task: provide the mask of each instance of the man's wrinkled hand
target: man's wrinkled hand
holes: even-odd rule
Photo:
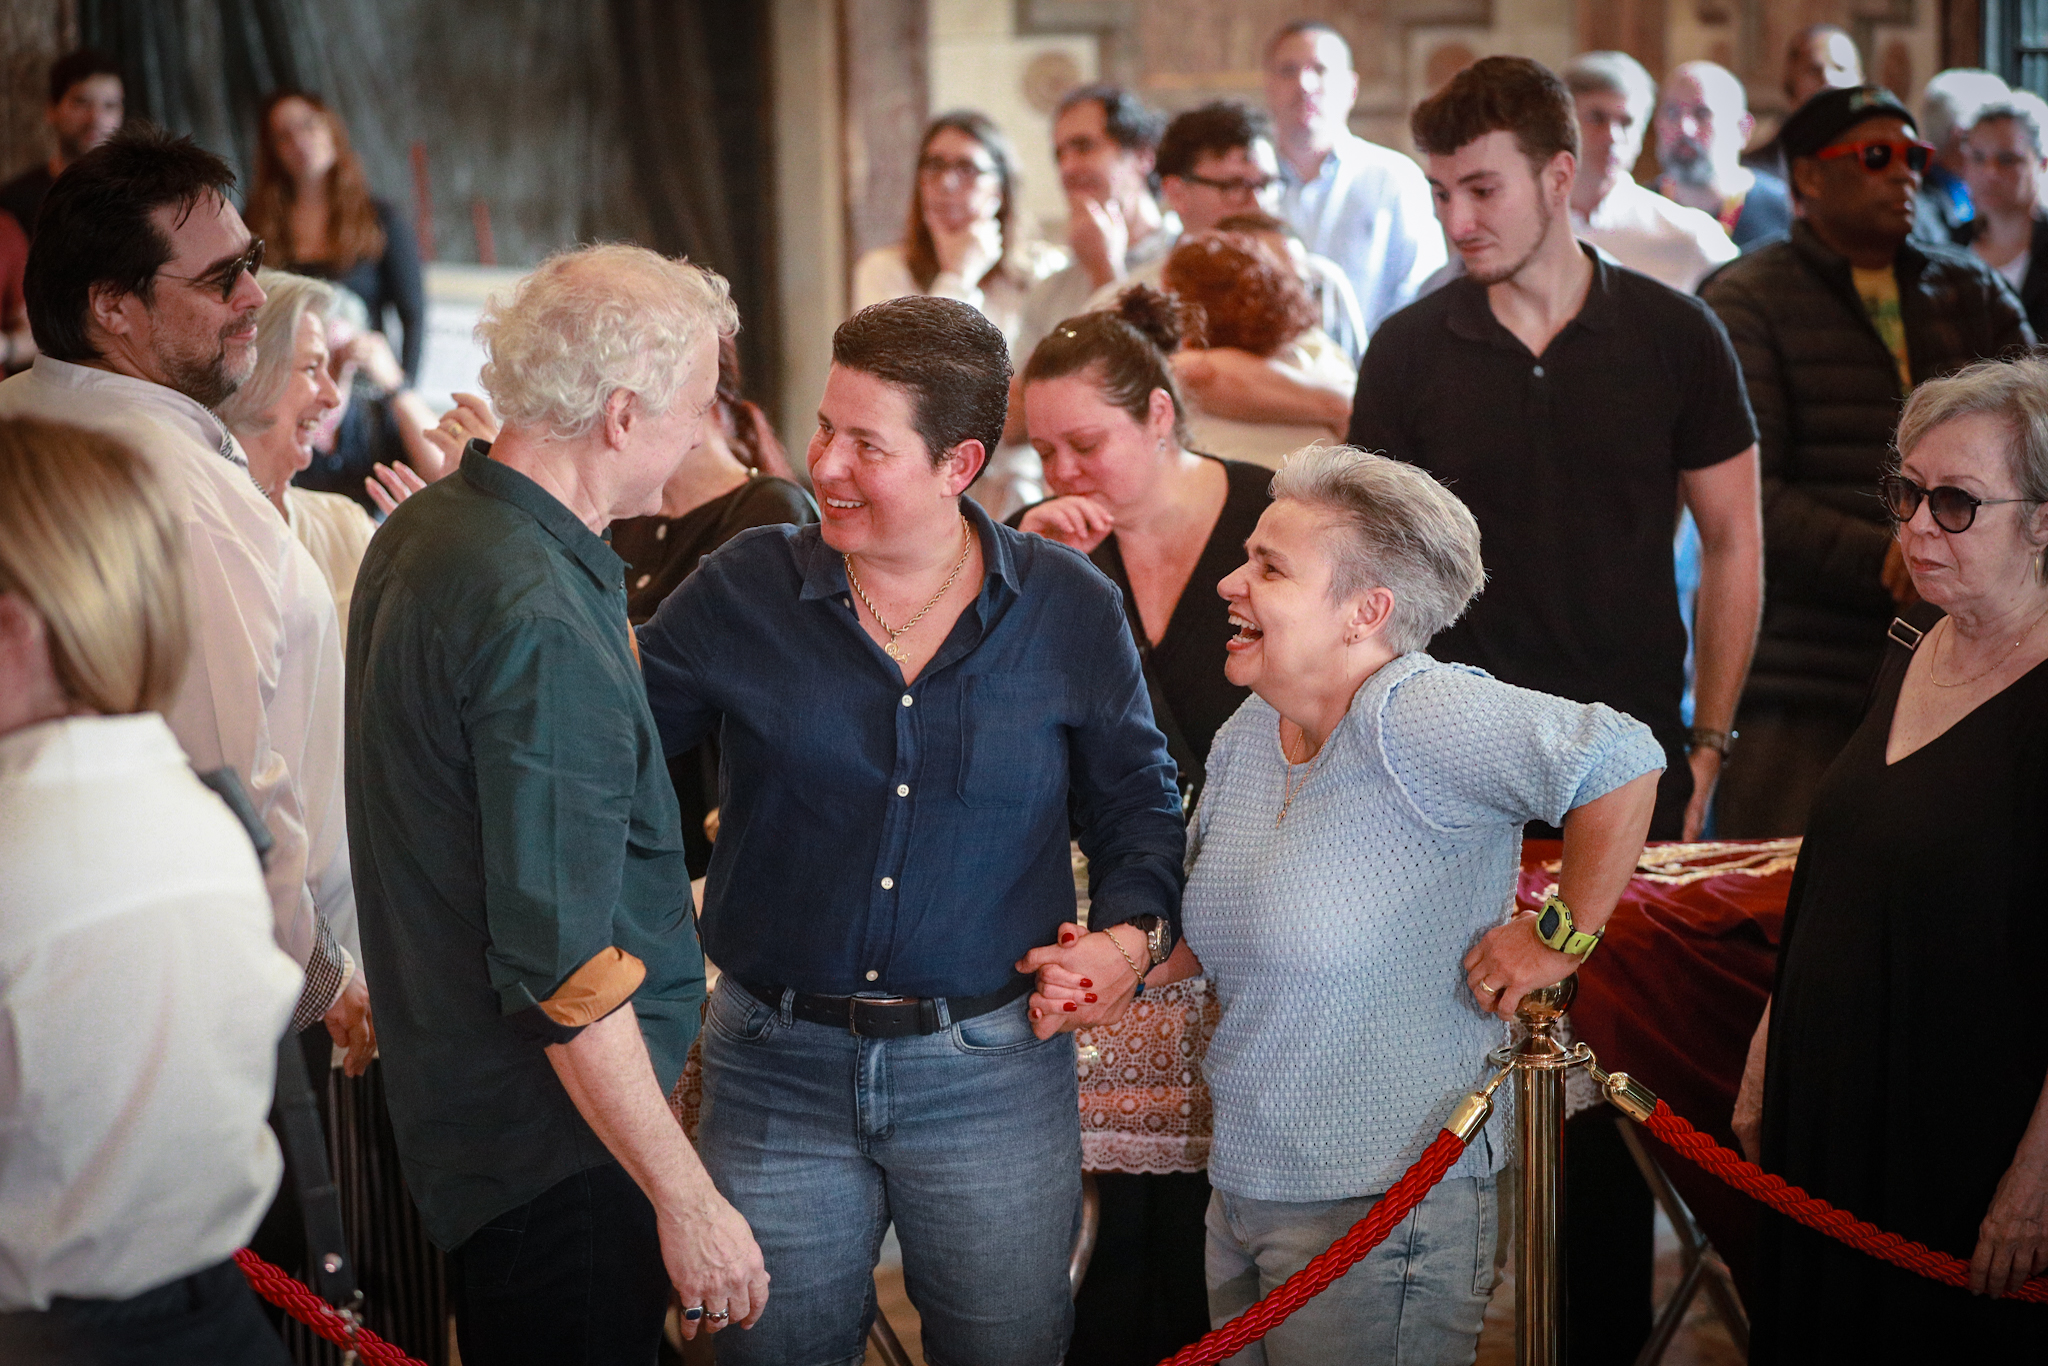
[[[376,1052],[376,1037],[369,996],[362,971],[354,973],[338,999],[322,1019],[334,1044],[347,1050],[342,1066],[348,1077],[360,1077]]]

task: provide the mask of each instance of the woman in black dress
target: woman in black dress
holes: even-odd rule
[[[1142,286],[1125,292],[1115,310],[1085,314],[1059,323],[1037,346],[1022,375],[1022,403],[1030,438],[1056,496],[1019,512],[1012,524],[1078,548],[1121,588],[1159,724],[1179,769],[1183,801],[1192,810],[1211,739],[1248,696],[1224,677],[1225,641],[1235,634],[1215,586],[1243,562],[1243,545],[1269,502],[1270,469],[1188,451],[1185,410],[1169,359],[1185,330],[1182,306],[1170,296]],[[1096,1253],[1077,1300],[1075,1330],[1067,1360],[1075,1366],[1149,1366],[1208,1330],[1203,1222],[1211,1190],[1204,1174],[1098,1173],[1101,1219]]]
[[[2041,972],[2048,950],[2048,602],[2048,361],[1979,364],[1918,389],[1899,429],[1900,470],[1881,486],[1922,605],[1895,624],[1864,723],[1828,773],[1817,797],[1790,898],[1774,999],[1759,1029],[1736,1112],[1736,1130],[1766,1168],[1866,1220],[1971,1262],[1971,1294],[1897,1270],[1778,1217],[1767,1218],[1761,1239],[1752,1362],[2038,1362],[2048,1351],[2048,1307],[1997,1299],[2048,1267],[2048,1035],[2039,1025]]]

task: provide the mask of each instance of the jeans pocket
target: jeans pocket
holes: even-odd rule
[[[1020,1052],[1042,1042],[1032,1032],[1027,996],[972,1019],[954,1023],[950,1030],[954,1046],[962,1053],[975,1056],[990,1056]]]
[[[1497,1280],[1500,1205],[1497,1177],[1489,1176],[1475,1180],[1477,1209],[1473,1280],[1473,1294],[1481,1298],[1490,1297]]]
[[[709,998],[706,1010],[706,1027],[714,1029],[726,1039],[743,1043],[759,1042],[768,1035],[776,1021],[778,1010],[759,1001],[749,992],[729,980],[722,979]]]

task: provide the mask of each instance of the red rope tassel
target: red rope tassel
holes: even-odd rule
[[[1667,1145],[1717,1178],[1785,1215],[1852,1248],[1929,1279],[1960,1288],[1969,1286],[1969,1264],[1961,1259],[1881,1229],[1766,1172],[1700,1132],[1660,1100],[1644,1125]],[[2005,1298],[2048,1304],[2048,1276],[2033,1279]]]
[[[1466,1141],[1445,1129],[1404,1176],[1387,1191],[1363,1220],[1244,1314],[1182,1349],[1161,1366],[1213,1366],[1265,1335],[1366,1256],[1400,1224],[1464,1152]]]
[[[357,1325],[352,1343],[348,1325],[339,1312],[300,1282],[246,1248],[234,1253],[234,1259],[257,1294],[341,1348],[353,1348],[364,1361],[395,1366],[425,1366],[362,1325]]]

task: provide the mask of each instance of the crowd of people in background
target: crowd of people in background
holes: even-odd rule
[[[1785,53],[1786,118],[1761,146],[1742,81],[1708,60],[1653,75],[1625,52],[1478,59],[1411,110],[1412,158],[1351,131],[1360,80],[1342,32],[1301,20],[1266,42],[1263,105],[1219,99],[1168,115],[1110,83],[1073,89],[1050,121],[1069,221],[1060,246],[1023,221],[1013,145],[981,112],[943,112],[922,131],[901,240],[862,255],[801,463],[744,391],[727,282],[709,268],[619,244],[554,254],[484,313],[482,389],[437,414],[419,394],[426,298],[414,240],[317,94],[280,89],[261,101],[252,182],[191,141],[124,117],[119,64],[81,51],[50,72],[51,156],[0,188],[0,829],[0,1355],[11,1361],[285,1361],[228,1256],[249,1241],[288,1262],[303,1218],[266,1118],[279,1056],[374,1101],[446,1278],[464,1361],[653,1361],[667,1322],[732,1362],[859,1361],[883,1234],[893,1225],[934,1361],[1151,1363],[1246,1308],[1363,1216],[1421,1150],[1524,995],[1575,973],[1597,946],[1645,841],[1810,836],[1794,883],[1779,974],[1731,1124],[1764,1165],[1865,1217],[1972,1261],[1973,1302],[1772,1226],[1754,1291],[1755,1360],[1994,1358],[2040,1343],[2040,1312],[1993,1297],[2048,1269],[2048,1061],[2024,1017],[2046,920],[2026,874],[2048,791],[2048,366],[2026,355],[2048,318],[2048,103],[1981,70],[1941,72],[1912,107],[1865,79],[1849,33],[1802,29]],[[1215,1139],[1207,1175],[1104,1178],[1102,1255],[1077,1302],[1067,1269],[1081,1211],[1074,1028],[1114,1028],[1136,995],[1199,976],[1213,983]],[[1495,1277],[1500,1146],[1481,1145],[1334,1291],[1240,1360],[1471,1360]],[[1604,1113],[1570,1125],[1565,1233],[1572,1361],[1629,1362],[1651,1332],[1651,1194]],[[1555,896],[1502,922],[1523,834],[1563,840]],[[700,1126],[687,1138],[670,1105],[698,1041]],[[1961,1154],[1932,1182],[1900,1154]],[[1975,1048],[1959,1071],[1928,1016]],[[1939,1073],[1949,1105],[1904,1104]]]

